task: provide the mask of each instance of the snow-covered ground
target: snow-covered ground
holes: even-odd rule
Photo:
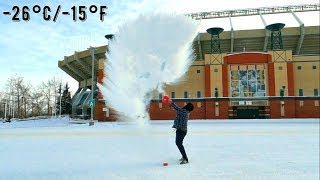
[[[21,121],[14,121],[10,123],[0,123],[0,179],[8,180],[17,179],[99,179],[229,179],[319,179],[319,119],[309,119],[253,120],[189,120],[189,130],[184,142],[190,163],[181,166],[178,160],[181,156],[175,144],[175,135],[171,128],[172,121],[153,121],[148,125],[141,127],[131,123],[118,122],[108,123],[96,123],[93,127],[87,124],[74,124],[68,118]],[[163,162],[168,162],[169,166],[162,166]]]

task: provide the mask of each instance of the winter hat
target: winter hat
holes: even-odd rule
[[[194,109],[194,107],[192,103],[188,103],[181,109],[185,109],[190,112]]]

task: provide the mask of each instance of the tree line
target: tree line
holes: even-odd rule
[[[64,85],[54,77],[36,86],[26,82],[23,77],[19,76],[11,76],[5,84],[5,88],[0,92],[0,118],[19,118],[19,119],[38,116],[51,116],[60,115],[71,114],[71,96],[69,90],[68,84]]]

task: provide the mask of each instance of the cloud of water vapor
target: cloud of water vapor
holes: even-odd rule
[[[109,53],[106,54],[107,58],[104,71],[106,76],[103,80],[103,86],[99,86],[107,105],[120,112],[130,120],[135,121],[142,121],[150,119],[146,111],[146,107],[149,103],[150,97],[148,95],[153,89],[160,89],[163,83],[171,84],[175,82],[184,75],[195,58],[192,46],[192,42],[198,32],[199,23],[192,19],[183,15],[161,14],[154,14],[152,15],[142,15],[135,19],[125,23],[120,27],[118,33],[114,33],[115,37],[109,44]]]

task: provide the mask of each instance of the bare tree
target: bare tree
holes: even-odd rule
[[[26,117],[26,108],[27,110],[26,103],[28,95],[29,97],[31,85],[30,84],[25,82],[23,77],[15,75],[15,76],[10,77],[7,81],[6,87],[6,97],[9,102],[10,102],[12,111],[14,113],[16,112],[19,118]],[[15,110],[16,108],[16,111],[13,111]]]
[[[58,89],[59,85],[59,83],[55,77],[51,78],[53,79],[50,79],[46,82],[42,82],[41,88],[41,92],[43,95],[45,99],[47,106],[47,115],[52,115],[52,112],[54,104],[55,103],[53,99],[55,98],[57,89]]]
[[[12,116],[20,118],[31,116],[52,115],[53,111],[56,111],[55,104],[56,97],[60,82],[57,81],[57,78],[54,77],[46,81],[41,83],[38,87],[32,87],[31,83],[25,83],[24,78],[17,75],[11,76],[13,77],[8,78],[5,89],[0,93],[0,117],[4,117],[5,111],[5,106],[7,105],[6,112],[7,110],[7,117]]]
[[[30,94],[30,108],[31,112],[30,112],[32,116],[38,116],[43,115],[44,107],[46,103],[45,104],[45,99],[41,89],[39,88],[33,88]]]
[[[22,105],[23,109],[23,113],[24,111],[23,117],[26,118],[27,116],[27,112],[28,108],[27,106],[29,103],[30,99],[30,95],[31,85],[29,84],[25,84],[25,86],[22,86],[21,89],[22,100],[23,106]]]
[[[3,117],[4,119],[5,115],[5,105],[6,101],[4,97],[4,92],[0,92],[0,117]]]

